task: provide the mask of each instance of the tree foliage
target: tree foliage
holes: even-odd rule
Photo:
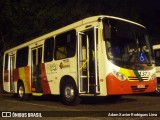
[[[125,18],[139,22],[149,26],[150,28],[152,27],[149,23],[148,19],[153,20],[153,16],[156,16],[154,12],[150,15],[150,19],[147,13],[146,14],[147,7],[145,8],[144,4],[142,4],[147,2],[144,0],[139,1],[135,0],[113,0],[115,1],[109,0],[1,0],[0,3],[0,42],[1,46],[0,51],[3,51],[9,48],[23,43],[36,37],[54,30],[71,23],[86,17],[94,15],[99,15],[101,14],[117,16]],[[154,8],[156,7],[154,6],[150,6],[150,7]],[[154,10],[158,11],[156,13],[160,12],[156,9]],[[155,31],[158,29],[160,28],[156,28]]]

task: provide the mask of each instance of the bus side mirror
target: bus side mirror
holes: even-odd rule
[[[110,40],[111,38],[111,32],[110,25],[106,25],[105,23],[104,28],[104,33],[103,31],[104,35],[103,33],[104,39],[105,40]]]

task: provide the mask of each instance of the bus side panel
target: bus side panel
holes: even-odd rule
[[[69,76],[74,79],[76,84],[77,84],[77,80],[76,82],[77,76],[76,78],[77,72],[76,73],[77,68],[76,66],[77,64],[75,56],[74,58],[68,58],[60,60],[55,61],[53,62],[49,62],[44,64],[43,62],[42,67],[42,82],[43,94],[50,94],[59,95],[60,93],[60,82],[64,76]]]
[[[17,68],[13,70],[13,76],[14,88],[14,92],[17,93],[17,81],[20,79],[19,74],[19,69]]]
[[[25,92],[27,93],[31,93],[31,89],[30,76],[30,67],[29,66],[25,67],[19,68],[19,80],[20,78],[23,82],[25,87]]]
[[[13,79],[15,83],[16,82],[20,79],[19,74],[19,69],[18,68],[14,69]]]
[[[31,92],[30,79],[30,68],[28,65],[27,67],[17,68],[12,71],[14,72],[13,75],[14,89],[15,94],[17,91],[17,82],[18,80],[22,80],[24,84],[26,93],[30,93]],[[10,86],[11,84],[9,78],[9,72],[10,71],[6,70],[4,72],[4,81],[3,86],[5,91],[7,92],[11,92],[10,90]]]
[[[30,70],[30,66],[28,66],[24,68],[25,74],[26,74],[25,77],[26,85],[28,90],[27,93],[30,93],[31,91],[31,78],[30,80],[31,76],[30,78],[31,75]]]
[[[4,70],[4,74],[2,75],[4,75],[3,80],[3,88],[6,92],[10,92],[9,80],[8,73],[9,75],[9,71],[8,70]]]
[[[105,50],[104,51],[105,46],[105,42],[103,41],[97,41],[99,42],[98,45],[98,59],[99,73],[99,78],[100,82],[99,80],[100,88],[100,95],[102,96],[106,96],[107,94],[106,87],[107,89],[106,83],[106,79],[105,81],[106,77],[106,74],[109,74],[107,73],[110,69],[110,67],[108,67],[108,62],[106,58],[107,58]],[[99,36],[101,36],[102,32],[101,34],[102,30],[101,32],[99,30]],[[103,39],[100,37],[99,40]]]
[[[48,79],[46,73],[45,64],[43,62],[42,67],[42,84],[43,94],[51,94],[50,85],[49,87]]]

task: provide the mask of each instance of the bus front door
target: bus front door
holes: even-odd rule
[[[31,81],[32,85],[31,84],[32,88],[32,92],[41,93],[42,93],[41,76],[42,78],[41,72],[41,68],[42,54],[42,47],[40,47],[32,49],[31,54],[32,55],[31,60],[31,75],[32,73],[31,77]]]
[[[98,71],[98,62],[97,57],[98,59],[97,52],[97,28],[93,28],[86,31],[84,31],[78,32],[78,77],[79,93],[94,94],[99,94],[99,90]]]

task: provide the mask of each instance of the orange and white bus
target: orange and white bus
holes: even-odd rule
[[[128,20],[116,17],[102,15],[100,16],[95,16],[84,19],[39,37],[28,42],[6,51],[4,54],[3,83],[4,90],[10,93],[16,93],[21,100],[26,98],[29,94],[36,95],[46,95],[44,94],[60,95],[64,104],[71,105],[79,104],[81,96],[101,96],[118,95],[151,92],[155,91],[157,82],[156,80],[154,62],[152,48],[146,32],[146,28],[142,25]]]

